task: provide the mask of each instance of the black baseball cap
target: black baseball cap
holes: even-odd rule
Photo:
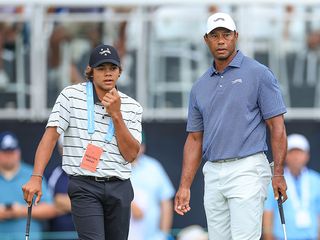
[[[105,63],[112,63],[120,67],[120,59],[116,49],[113,46],[101,44],[99,45],[93,49],[90,55],[89,62],[89,66],[93,68],[97,67],[102,64]]]

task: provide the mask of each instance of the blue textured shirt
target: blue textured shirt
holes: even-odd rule
[[[286,108],[279,87],[278,82],[271,71],[265,66],[252,59],[245,56],[239,51],[224,71],[220,73],[212,66],[196,81],[191,90],[190,97],[187,127],[187,132],[194,132],[203,131],[203,150],[202,148],[203,159],[213,161],[231,158],[239,158],[247,156],[267,150],[265,120],[286,113]]]

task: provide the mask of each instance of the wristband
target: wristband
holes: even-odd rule
[[[284,175],[274,175],[271,177],[284,177]]]
[[[39,174],[31,174],[31,176],[40,177],[42,178],[40,179],[43,179],[43,175]]]

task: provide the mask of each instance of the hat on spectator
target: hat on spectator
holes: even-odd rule
[[[187,227],[186,227],[179,232],[178,235],[178,240],[208,240],[208,234],[201,226],[197,225],[191,225]]]
[[[105,63],[112,63],[120,67],[120,59],[117,50],[113,47],[109,45],[100,44],[95,48],[92,51],[90,55],[89,62],[89,66],[93,68],[97,67],[102,64]]]
[[[304,136],[300,134],[291,134],[290,136],[289,134],[287,141],[288,139],[288,145],[287,150],[289,151],[293,149],[299,149],[304,151],[309,152],[310,148],[309,142],[308,141],[305,136]]]
[[[18,140],[15,134],[14,134],[11,132],[7,131],[0,134],[0,151],[12,151],[18,149],[19,149],[19,145]]]
[[[236,31],[236,26],[234,21],[231,17],[231,16],[225,13],[215,13],[208,18],[207,23],[207,34],[209,33],[213,30],[217,28],[224,28],[228,29],[232,31]]]

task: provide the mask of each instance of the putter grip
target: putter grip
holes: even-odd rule
[[[32,207],[32,203],[28,208],[28,213],[27,217],[26,230],[25,236],[28,237],[29,237],[30,227],[31,217]]]
[[[277,201],[278,203],[279,212],[281,221],[281,224],[285,224],[284,212],[283,209],[282,200],[282,196],[279,192],[279,197]]]

